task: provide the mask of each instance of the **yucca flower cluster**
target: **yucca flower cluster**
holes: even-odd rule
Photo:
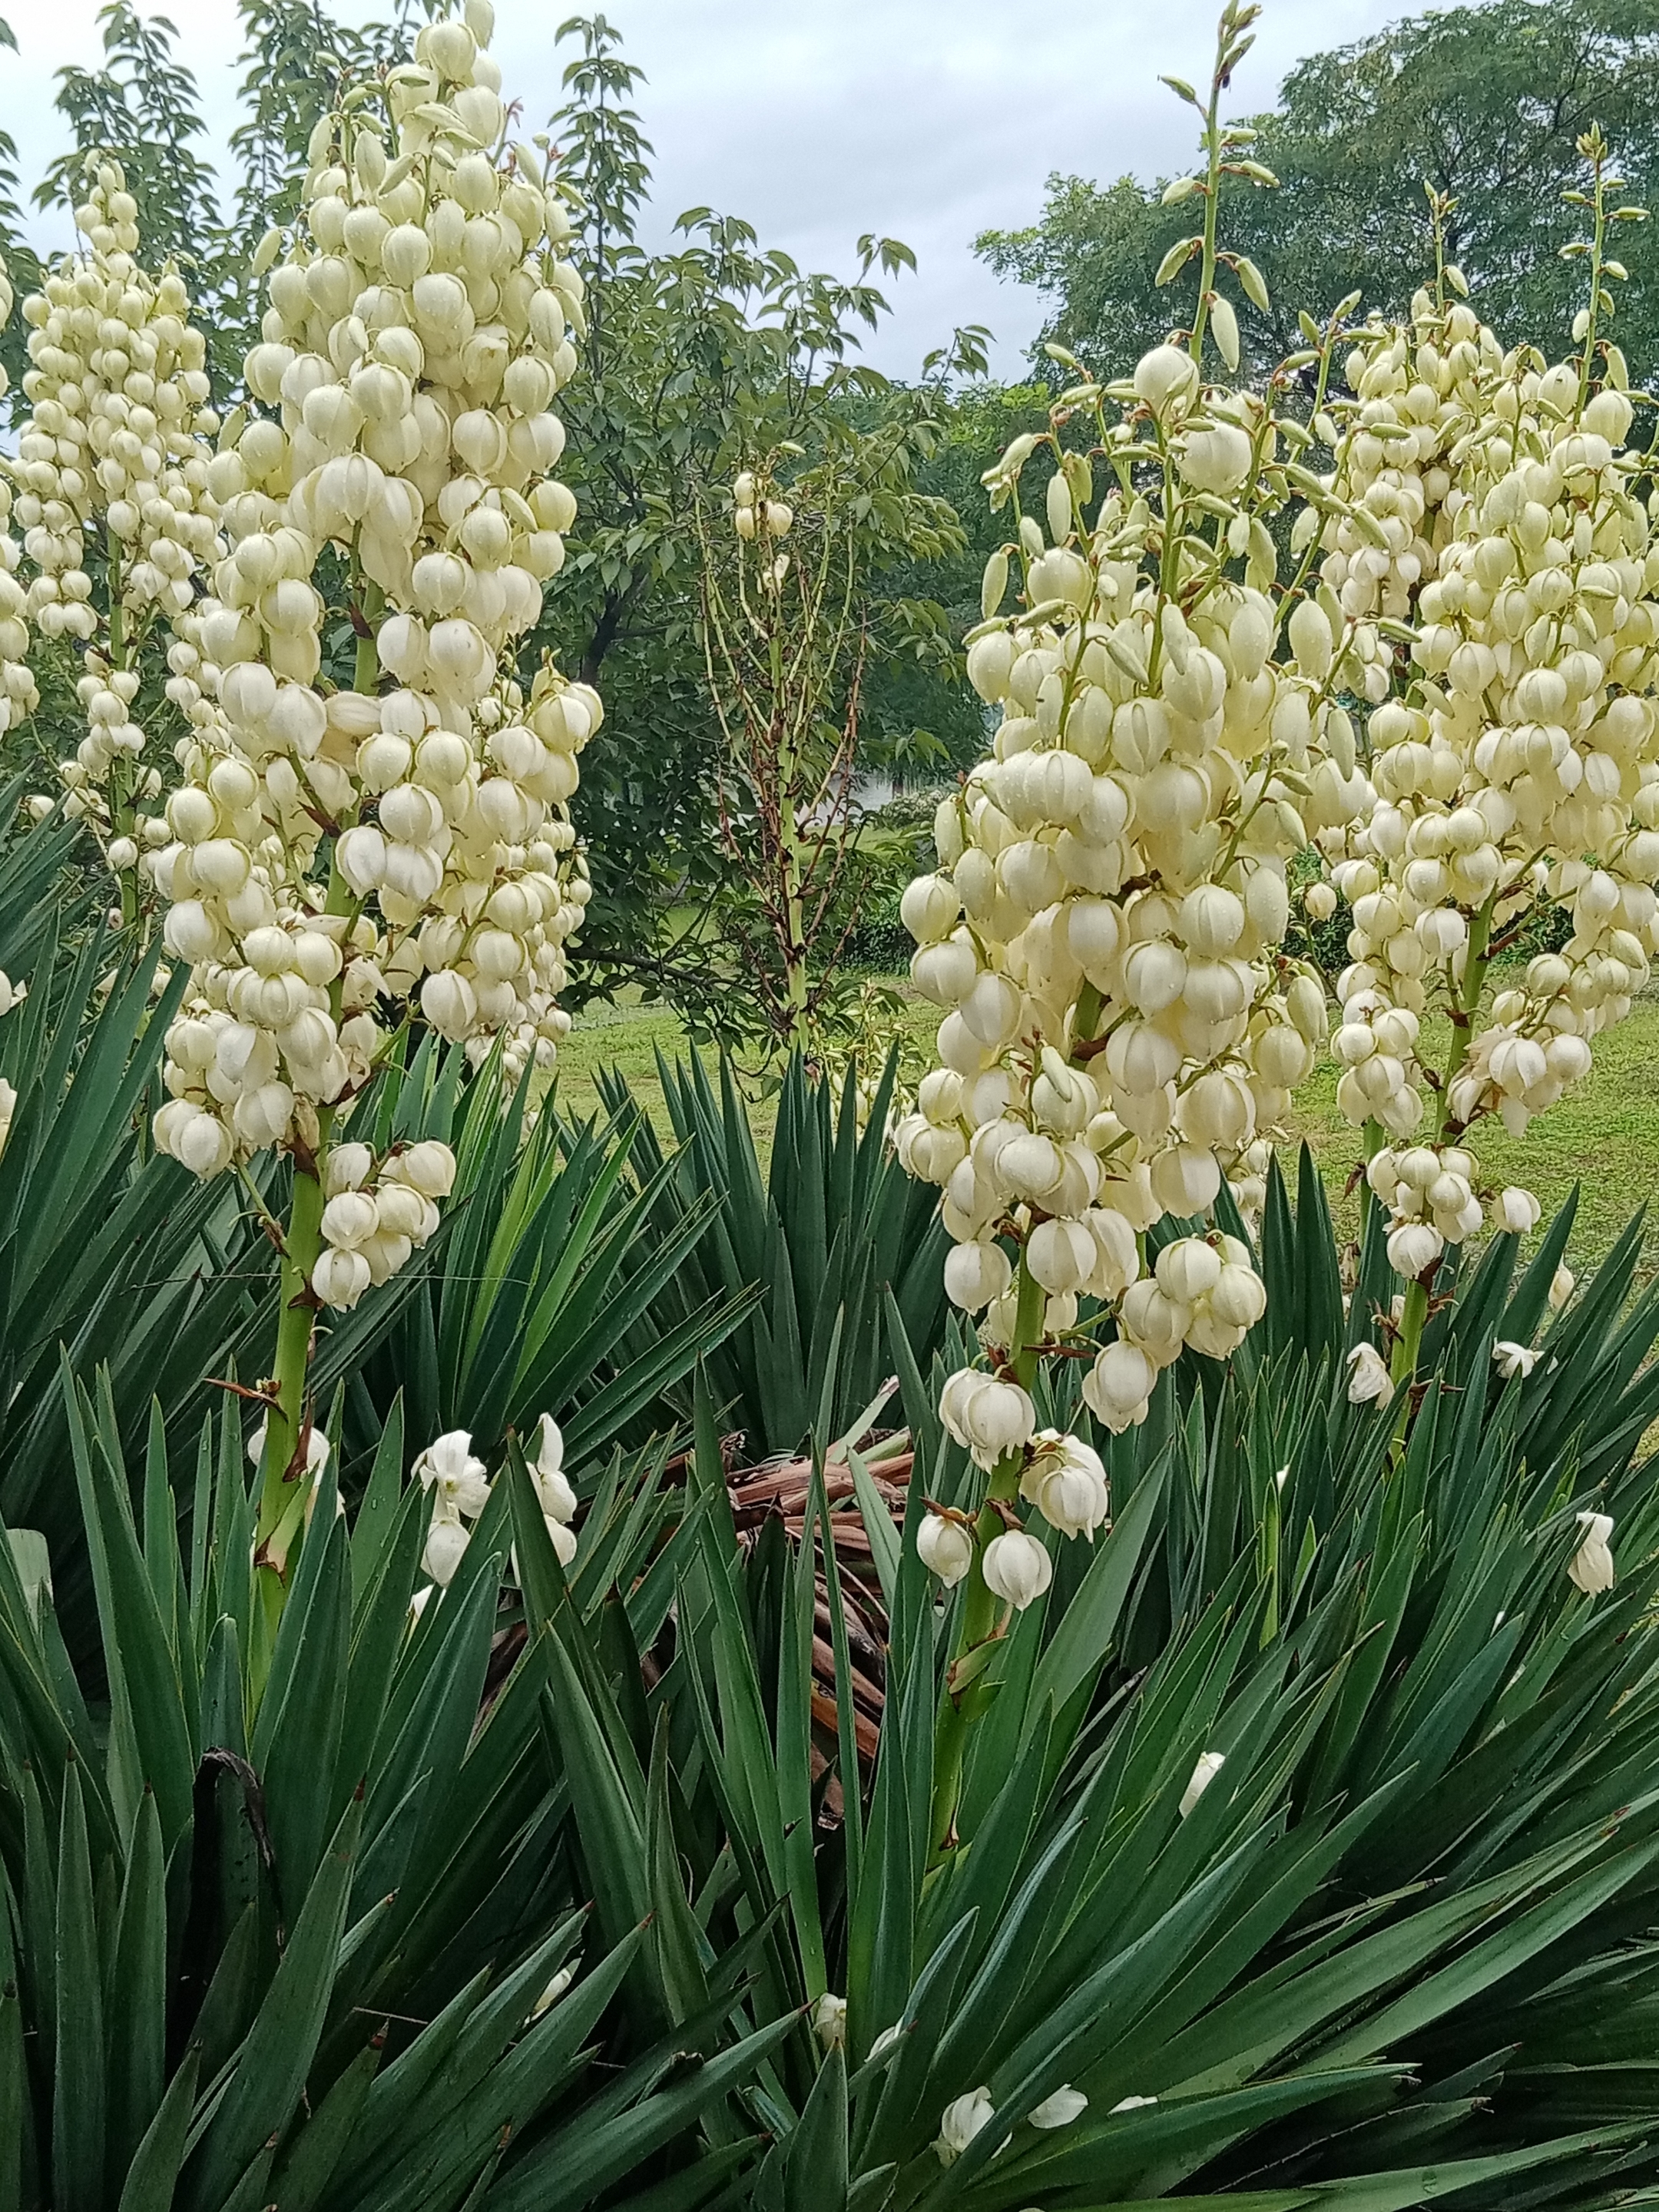
[[[68,639],[84,647],[76,688],[87,732],[59,769],[70,815],[82,817],[118,874],[135,869],[162,785],[138,712],[139,650],[154,627],[176,624],[193,609],[201,579],[220,549],[208,472],[218,418],[210,407],[203,333],[190,322],[191,298],[175,268],[154,277],[141,266],[137,204],[116,161],[95,155],[87,164],[87,198],[74,211],[83,247],[59,261],[23,304],[31,364],[22,385],[31,409],[21,423],[15,459],[7,464],[9,519],[21,527],[22,564],[9,541],[0,545],[0,682],[7,726],[39,702],[26,663],[31,630],[44,640]]]
[[[543,579],[556,572],[574,501],[548,474],[564,441],[550,400],[576,364],[568,331],[580,312],[580,279],[559,253],[568,224],[548,167],[522,145],[507,148],[486,0],[474,0],[465,20],[429,24],[386,88],[390,143],[356,94],[314,133],[301,229],[270,273],[262,337],[246,363],[250,391],[274,411],[248,419],[211,465],[228,543],[194,641],[175,656],[176,682],[195,722],[155,872],[168,896],[167,947],[193,964],[194,993],[169,1038],[169,1105],[157,1123],[158,1142],[202,1174],[273,1143],[317,1152],[328,1115],[361,1088],[391,1032],[381,1012],[414,997],[430,1026],[480,1055],[504,1034],[509,1076],[551,1056],[568,1024],[555,1001],[589,890],[565,807],[578,780],[576,757],[601,718],[597,695],[543,668],[527,701],[513,675],[509,648],[539,614]],[[331,691],[320,679],[325,549],[345,573],[361,646],[357,689]],[[316,1257],[311,1288],[325,1304],[351,1304],[362,1290],[362,1243],[347,1240]],[[364,1195],[356,1184],[330,1199],[356,1218]]]
[[[0,737],[25,720],[39,704],[38,686],[27,658],[29,650],[27,592],[18,579],[22,551],[9,527],[15,495],[10,477],[0,470]],[[0,327],[10,319],[15,295],[4,262],[0,259]],[[0,396],[9,387],[8,374],[0,365]]]
[[[153,874],[167,900],[167,949],[191,967],[191,988],[168,1036],[157,1144],[204,1176],[277,1146],[295,1163],[259,1537],[276,1561],[298,1449],[312,1312],[351,1306],[429,1236],[456,1170],[444,1146],[428,1142],[377,1160],[342,1136],[351,1103],[414,1013],[479,1061],[499,1042],[508,1079],[552,1059],[568,1024],[556,1002],[589,890],[567,810],[581,750],[602,718],[598,695],[544,664],[526,696],[513,657],[561,562],[574,500],[550,475],[565,438],[550,402],[575,367],[582,284],[562,251],[570,228],[550,159],[508,137],[488,0],[469,0],[465,16],[425,25],[410,62],[351,90],[313,131],[295,233],[267,234],[256,258],[270,301],[245,369],[253,406],[227,427],[208,475],[226,540],[205,601],[173,653],[173,696],[191,721]],[[350,689],[328,680],[323,632],[331,611],[347,616],[358,642]]]
[[[1377,604],[1414,622],[1392,695],[1374,707],[1368,729],[1374,799],[1354,824],[1329,835],[1334,882],[1352,904],[1352,963],[1339,979],[1338,1102],[1354,1123],[1376,1122],[1386,1137],[1368,1164],[1370,1185],[1389,1212],[1391,1263],[1409,1279],[1431,1273],[1443,1251],[1484,1224],[1524,1233],[1538,1220],[1538,1202],[1523,1189],[1486,1190],[1464,1133],[1492,1113],[1516,1135],[1589,1070],[1595,1034],[1626,1013],[1659,940],[1659,548],[1636,483],[1648,457],[1625,449],[1633,416],[1622,360],[1608,347],[1601,389],[1591,384],[1592,351],[1551,368],[1528,347],[1504,353],[1465,306],[1422,294],[1408,326],[1363,331],[1347,365],[1354,400],[1332,489],[1389,533],[1388,545],[1352,550],[1341,522],[1327,524],[1325,580],[1352,619]],[[1492,961],[1534,912],[1565,908],[1572,932],[1559,951],[1538,953],[1485,998]],[[1420,1029],[1431,1015],[1449,1018],[1449,1047],[1440,1069],[1424,1065]]]
[[[1009,1469],[1040,1515],[1068,1534],[1094,1528],[1105,1512],[1088,1462],[1046,1473],[1030,1391],[1012,1370],[1019,1353],[1071,1338],[1086,1298],[1115,1325],[1084,1383],[1090,1408],[1113,1431],[1145,1419],[1157,1374],[1187,1346],[1224,1358],[1261,1315],[1265,1296],[1243,1243],[1216,1232],[1178,1237],[1146,1269],[1143,1236],[1162,1218],[1207,1213],[1224,1179],[1282,1115],[1325,1030],[1323,988],[1284,957],[1287,863],[1314,834],[1346,823],[1365,796],[1347,717],[1331,697],[1334,638],[1319,608],[1298,607],[1289,660],[1276,659],[1275,551],[1267,520],[1285,493],[1273,470],[1279,432],[1263,400],[1204,387],[1191,355],[1166,344],[1143,359],[1122,398],[1124,420],[1100,432],[1110,484],[1093,514],[1091,462],[1054,441],[1043,520],[1020,519],[1024,610],[1001,617],[1008,556],[994,558],[968,673],[981,696],[1003,712],[992,754],[939,811],[939,871],[911,884],[902,910],[920,945],[911,969],[919,990],[945,1008],[933,1069],[896,1140],[911,1170],[944,1187],[950,1296],[983,1320],[993,1368],[952,1376],[941,1407],[945,1424],[984,1468]],[[988,476],[995,495],[1012,498],[1039,440],[1025,436]]]
[[[413,1473],[432,1496],[434,1504],[421,1565],[434,1588],[445,1589],[452,1582],[472,1535],[471,1525],[488,1506],[493,1488],[485,1463],[472,1452],[470,1432],[454,1430],[440,1436],[416,1458]],[[573,1524],[579,1501],[563,1469],[564,1443],[562,1432],[551,1414],[543,1413],[538,1419],[535,1453],[525,1463],[550,1540],[562,1567],[572,1565],[578,1548],[578,1536]],[[422,1611],[432,1595],[429,1588],[416,1592],[416,1611]]]

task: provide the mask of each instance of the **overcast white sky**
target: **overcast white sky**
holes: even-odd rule
[[[1022,287],[1000,285],[971,253],[976,233],[1031,222],[1052,170],[1096,177],[1169,174],[1188,164],[1194,119],[1156,80],[1162,70],[1200,82],[1207,74],[1217,0],[1097,0],[1091,10],[1016,0],[605,0],[605,10],[647,77],[637,100],[657,157],[653,225],[662,234],[683,209],[703,204],[754,222],[765,245],[783,246],[807,265],[851,273],[854,240],[866,229],[901,238],[917,252],[920,270],[889,288],[896,312],[866,351],[890,373],[906,374],[959,323],[983,322],[995,333],[997,368],[1013,374],[1041,317],[1038,300]],[[17,139],[26,186],[67,142],[51,104],[58,68],[98,62],[97,0],[0,0],[19,40],[20,55],[0,52],[0,118]],[[1267,106],[1284,72],[1303,54],[1361,37],[1410,9],[1385,0],[1269,0],[1256,43],[1237,81],[1235,112]],[[234,0],[140,0],[178,25],[180,52],[197,75],[216,152],[236,119],[234,64],[241,40]],[[538,125],[557,104],[563,52],[553,46],[553,27],[581,0],[498,0],[497,53],[512,96]],[[37,243],[67,243],[67,219],[39,224]],[[346,0],[343,12],[357,21],[391,10]]]

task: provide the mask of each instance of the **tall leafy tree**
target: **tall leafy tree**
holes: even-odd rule
[[[1228,209],[1228,241],[1257,263],[1267,279],[1271,305],[1240,308],[1245,355],[1259,367],[1295,347],[1297,309],[1324,314],[1357,286],[1366,307],[1398,313],[1435,263],[1427,185],[1452,200],[1447,251],[1468,277],[1481,313],[1504,337],[1564,349],[1581,288],[1558,249],[1575,234],[1561,191],[1579,180],[1576,139],[1595,121],[1605,131],[1633,199],[1646,201],[1659,186],[1659,11],[1650,0],[1493,0],[1493,4],[1411,16],[1365,40],[1305,59],[1284,81],[1277,107],[1252,119],[1259,137],[1250,152],[1279,178],[1277,192],[1238,196]],[[1124,368],[1166,331],[1173,312],[1153,279],[1168,250],[1190,229],[1191,205],[1165,201],[1166,185],[1124,177],[1105,185],[1057,173],[1035,226],[982,234],[977,250],[999,272],[1038,286],[1052,303],[1039,340],[1061,339],[1103,370]],[[1621,305],[1620,335],[1637,376],[1659,374],[1659,266],[1638,247]]]
[[[879,698],[885,670],[928,668],[954,653],[948,615],[923,591],[916,564],[957,553],[964,541],[953,508],[921,480],[947,428],[947,376],[980,359],[972,332],[933,362],[916,386],[896,386],[858,358],[858,343],[886,311],[878,283],[913,262],[900,241],[863,237],[851,280],[803,270],[787,253],[763,247],[751,224],[698,207],[679,216],[672,250],[651,252],[638,234],[651,184],[651,151],[634,99],[642,75],[620,52],[615,27],[599,15],[573,18],[560,29],[579,49],[564,72],[565,104],[551,125],[578,199],[574,250],[586,283],[585,374],[568,389],[572,484],[579,503],[566,569],[550,600],[544,641],[604,693],[606,738],[586,763],[577,819],[592,852],[595,893],[580,948],[580,988],[592,994],[629,981],[709,1018],[744,988],[740,976],[721,977],[710,950],[741,934],[723,926],[723,902],[741,896],[721,855],[719,822],[722,734],[709,693],[701,632],[703,559],[696,519],[718,510],[737,474],[769,455],[785,477],[833,467],[854,535],[854,634],[867,701]],[[866,706],[865,744],[878,751],[884,722]]]

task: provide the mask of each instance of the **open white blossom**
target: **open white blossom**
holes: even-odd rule
[[[1079,1439],[1051,1429],[1036,1433],[1020,1480],[1020,1493],[1036,1506],[1048,1524],[1069,1537],[1083,1534],[1091,1540],[1109,1514],[1109,1497],[1105,1470],[1098,1454]]]
[[[422,1560],[422,1570],[439,1587],[447,1587],[459,1566],[471,1537],[468,1523],[477,1518],[489,1504],[490,1486],[484,1463],[471,1453],[470,1433],[456,1430],[440,1436],[416,1458],[413,1472],[422,1486],[433,1493],[432,1516]]]
[[[1537,1351],[1512,1341],[1500,1340],[1493,1343],[1492,1357],[1499,1376],[1504,1380],[1522,1379],[1531,1375],[1540,1356]]]
[[[563,1471],[564,1444],[562,1433],[552,1415],[544,1412],[538,1419],[537,1455],[527,1464],[549,1535],[562,1566],[569,1567],[577,1554],[578,1539],[572,1525],[577,1508],[577,1497]]]
[[[531,2014],[532,2021],[537,2020],[551,2008],[574,1983],[578,1969],[575,1962],[560,1969],[551,1978],[538,1996]]]
[[[979,2087],[951,2102],[942,2115],[939,2133],[933,2147],[942,2166],[952,2165],[990,2121],[996,2108],[987,2087]]]

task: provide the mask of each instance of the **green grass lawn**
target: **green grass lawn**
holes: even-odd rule
[[[1516,1141],[1496,1121],[1483,1126],[1478,1139],[1480,1162],[1492,1181],[1521,1182],[1537,1194],[1548,1218],[1578,1183],[1581,1200],[1570,1255],[1579,1270],[1602,1256],[1632,1213],[1659,1191],[1659,996],[1638,1001],[1627,1020],[1595,1042],[1595,1066],[1583,1083]],[[686,1050],[684,1029],[674,1013],[662,1007],[606,1004],[584,1008],[561,1054],[557,1093],[564,1113],[580,1120],[599,1109],[593,1071],[605,1066],[617,1067],[661,1128],[667,1128],[654,1064],[659,1050],[671,1058]],[[1336,1071],[1328,1060],[1297,1094],[1294,1133],[1311,1143],[1344,1228],[1352,1233],[1358,1218],[1357,1199],[1340,1195],[1363,1152],[1358,1134],[1342,1120],[1334,1105]],[[906,1021],[922,1054],[928,1053],[937,1010],[913,999]],[[755,1118],[763,1137],[770,1120],[763,1100]],[[1430,1058],[1437,1057],[1438,1042],[1430,1031]]]

